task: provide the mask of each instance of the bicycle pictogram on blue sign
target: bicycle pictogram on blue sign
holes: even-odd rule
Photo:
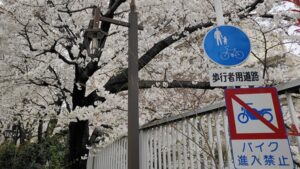
[[[228,48],[230,47],[225,47],[226,51],[225,49],[225,52],[222,52],[221,55],[221,59],[223,60],[227,60],[231,58],[242,59],[243,59],[244,55],[242,51],[238,51],[236,48],[230,49]]]

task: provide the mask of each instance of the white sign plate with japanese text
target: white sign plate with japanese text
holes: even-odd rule
[[[287,139],[271,139],[273,140],[267,139],[268,140],[262,139],[264,140],[232,140],[231,144],[233,148],[233,154],[234,164],[236,169],[293,169],[293,161],[291,156],[289,144]]]
[[[234,165],[236,169],[293,169],[294,165],[286,132],[276,88],[251,88],[229,89],[225,89],[225,96],[229,125],[230,135]]]
[[[248,68],[245,68],[241,69],[214,69],[209,71],[209,74],[210,86],[249,86],[247,85],[254,86],[259,86],[263,84],[263,79],[259,70],[258,69]]]

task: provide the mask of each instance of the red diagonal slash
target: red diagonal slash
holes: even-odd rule
[[[235,95],[232,95],[232,99],[233,99],[237,102],[248,111],[251,113],[258,119],[272,130],[276,133],[280,132],[279,128],[278,128],[271,123],[263,117],[255,110],[252,108],[247,104]]]

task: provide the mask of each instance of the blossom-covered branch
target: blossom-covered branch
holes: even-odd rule
[[[162,40],[158,42],[152,47],[143,55],[139,58],[139,70],[140,70],[159,54],[160,52],[174,43],[185,37],[189,34],[194,32],[197,30],[210,27],[214,25],[214,23],[212,22],[207,22],[205,23],[201,23],[194,26],[186,27],[183,31],[179,33],[175,33]],[[128,72],[128,68],[124,69],[119,73],[111,78],[109,80],[105,85],[104,87],[109,91],[114,93],[115,92],[120,90],[127,82]],[[265,1],[263,0],[256,0],[256,1],[249,5],[244,8],[243,10],[247,10],[247,14],[248,14],[256,8],[258,4],[259,4]],[[241,15],[239,16],[241,19],[246,18],[247,15]]]

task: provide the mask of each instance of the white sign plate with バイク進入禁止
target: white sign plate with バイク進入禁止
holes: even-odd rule
[[[263,79],[261,75],[261,71],[257,69],[249,68],[244,68],[242,69],[214,69],[209,71],[209,74],[210,86],[255,86],[259,86],[263,84]]]
[[[279,101],[276,88],[242,88],[238,89],[225,89],[225,95],[226,105],[229,124],[230,137],[232,149],[233,161],[236,169],[293,169],[294,165],[287,136]]]

